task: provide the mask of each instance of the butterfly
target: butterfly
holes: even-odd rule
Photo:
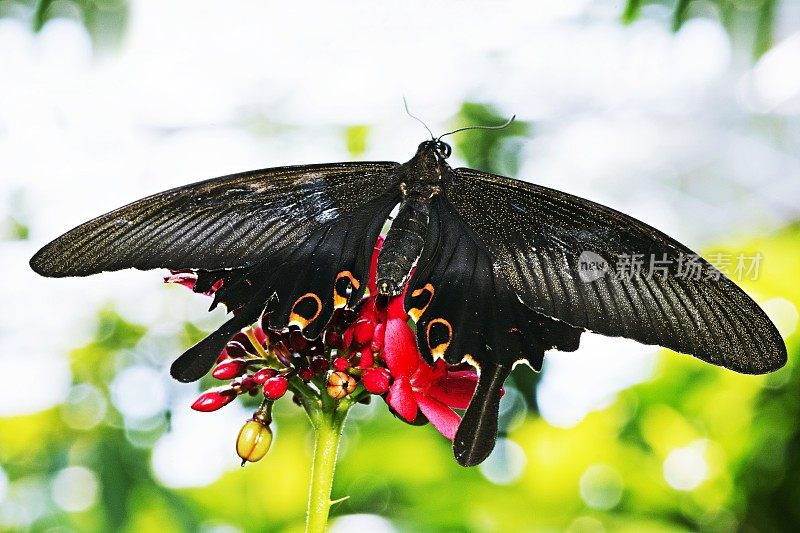
[[[197,380],[210,370],[229,338],[268,312],[270,327],[299,326],[307,339],[319,337],[336,308],[354,308],[366,293],[372,250],[391,212],[397,209],[377,260],[377,287],[381,297],[404,295],[404,308],[416,323],[417,344],[427,362],[442,357],[451,365],[467,361],[479,369],[478,385],[452,443],[457,462],[468,467],[484,461],[495,444],[501,387],[515,364],[523,362],[540,371],[546,350],[575,351],[584,330],[662,346],[738,372],[756,374],[777,370],[787,362],[786,346],[772,322],[745,292],[687,247],[639,220],[594,202],[534,184],[448,164],[451,146],[434,137],[420,144],[409,162],[350,162],[269,168],[211,179],[149,196],[78,226],[40,249],[29,263],[36,272],[47,277],[82,276],[128,268],[186,270],[198,272],[197,292],[224,280],[214,297],[236,313],[214,332],[177,358],[170,373],[182,383]],[[620,257],[657,259],[658,272],[628,271]]]

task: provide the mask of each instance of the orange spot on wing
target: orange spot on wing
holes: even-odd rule
[[[349,294],[340,294],[338,289],[339,279],[346,278],[350,281],[349,286],[356,290],[358,290],[360,286],[359,282],[350,271],[341,271],[336,277],[334,283],[333,295],[334,303],[334,308],[341,308],[346,306],[349,298]]]
[[[435,357],[443,357],[452,340],[453,334],[453,329],[449,321],[442,318],[436,318],[427,323],[426,338],[430,352]],[[431,328],[437,324],[443,324],[447,329],[448,333],[447,340],[439,342],[435,345],[431,345]]]
[[[306,293],[297,299],[294,303],[289,318],[289,325],[298,325],[302,329],[304,329],[318,317],[322,310],[322,301],[315,293]],[[303,316],[296,311],[297,306],[301,304],[304,300],[310,300],[315,304],[316,310],[312,313],[310,317]]]
[[[408,311],[409,317],[410,315],[415,322],[418,322],[420,318],[432,301],[435,291],[433,284],[428,283],[421,288],[415,290],[411,293],[412,298],[417,298],[427,292],[431,295],[430,296],[424,306],[420,307],[411,307]]]

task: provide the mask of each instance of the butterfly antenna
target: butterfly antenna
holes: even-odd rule
[[[422,124],[431,136],[432,141],[435,137],[432,132],[429,128],[424,121],[419,118],[411,113],[408,106],[407,101],[405,97],[403,97],[403,101],[406,113],[412,118],[416,120]]]
[[[476,125],[478,126],[469,126],[457,129],[441,135],[436,139],[437,141],[442,139],[443,137],[451,135],[462,131],[475,129],[492,130],[498,130],[503,129],[509,126],[515,119],[517,115],[514,115],[509,119],[502,125],[490,126]]]

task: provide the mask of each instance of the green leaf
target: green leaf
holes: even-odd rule
[[[367,141],[370,130],[369,126],[363,125],[354,125],[347,128],[346,133],[347,150],[352,156],[357,157],[363,154],[367,147]]]
[[[677,32],[681,28],[687,17],[689,6],[692,0],[677,0],[672,19],[672,31]]]
[[[641,0],[628,0],[626,4],[625,9],[622,15],[621,20],[624,24],[630,24],[638,18],[640,12],[641,4]]]
[[[521,147],[521,142],[514,142],[515,138],[525,136],[529,130],[529,124],[521,121],[515,121],[502,129],[474,129],[456,133],[454,145],[469,166],[477,169],[499,174],[516,174],[519,167],[519,158]],[[457,127],[482,126],[495,126],[503,124],[508,118],[501,115],[491,106],[478,103],[464,103],[457,117]]]
[[[754,57],[757,59],[770,49],[773,43],[773,31],[775,20],[775,13],[777,5],[777,0],[764,0],[759,10],[755,31],[754,48]]]
[[[39,0],[36,5],[35,11],[34,11],[32,23],[33,23],[33,30],[37,32],[41,30],[44,25],[46,21],[46,16],[48,9],[54,1],[52,0]]]

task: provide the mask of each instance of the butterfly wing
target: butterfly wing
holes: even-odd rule
[[[524,305],[539,313],[604,335],[631,338],[643,343],[660,345],[742,373],[765,373],[781,367],[786,361],[786,348],[776,328],[762,310],[744,291],[685,246],[642,222],[610,208],[555,190],[470,169],[455,169],[445,188],[445,194],[467,226],[478,236],[490,253],[494,274],[504,279]],[[626,257],[658,261],[661,268],[652,275],[628,274],[618,260]],[[606,261],[602,275],[582,278],[579,270],[581,257],[586,251]],[[686,269],[694,261],[693,272]]]
[[[39,274],[50,277],[83,276],[126,268],[149,269],[157,268],[209,270],[252,266],[263,259],[265,252],[306,237],[332,221],[356,212],[360,206],[383,194],[389,186],[388,176],[399,164],[387,162],[357,162],[275,168],[248,172],[212,179],[176,188],[144,198],[80,225],[43,247],[31,260],[31,267]]]
[[[343,163],[337,164],[267,169],[214,179],[153,195],[83,224],[42,248],[30,262],[35,271],[48,276],[82,276],[108,270],[165,268],[198,271],[197,290],[206,291],[220,279],[223,283],[214,294],[214,306],[221,302],[235,315],[217,330],[184,353],[171,367],[174,378],[185,382],[197,380],[210,370],[227,341],[239,330],[257,321],[266,310],[271,325],[277,328],[292,324],[299,326],[308,338],[317,337],[329,320],[335,308],[356,304],[366,288],[372,250],[383,224],[398,199],[397,184],[392,182],[397,163]]]
[[[460,465],[471,466],[482,462],[493,449],[496,437],[500,390],[515,361],[525,361],[538,371],[541,367],[545,350],[555,347],[565,351],[572,351],[578,348],[580,330],[536,312],[524,305],[517,299],[508,283],[492,269],[493,259],[477,235],[466,225],[447,198],[436,196],[433,200],[424,248],[406,292],[405,307],[416,322],[417,341],[421,354],[431,363],[434,357],[442,357],[451,364],[457,364],[464,358],[481,368],[477,389],[454,438],[454,454]]]

